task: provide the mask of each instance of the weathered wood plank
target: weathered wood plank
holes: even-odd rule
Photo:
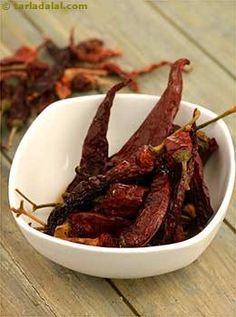
[[[205,106],[218,113],[222,112],[228,107],[235,103],[236,97],[235,84],[233,79],[213,61],[198,48],[187,38],[177,30],[156,11],[144,1],[106,1],[106,9],[104,9],[104,2],[98,0],[95,2],[88,1],[88,8],[87,12],[67,11],[48,12],[46,16],[41,12],[26,11],[26,13],[43,32],[47,31],[49,35],[60,39],[60,29],[58,29],[58,24],[60,22],[68,33],[72,26],[78,26],[77,31],[77,37],[81,39],[88,37],[100,37],[104,39],[109,46],[120,47],[124,50],[124,56],[118,59],[124,66],[135,67],[143,65],[153,61],[157,61],[163,58],[173,60],[179,57],[184,56],[189,57],[193,64],[193,72],[185,75],[183,99]],[[153,94],[161,94],[166,84],[167,72],[167,68],[164,68],[140,79],[142,92]],[[235,120],[232,117],[225,120],[230,128],[235,144],[236,140]],[[227,216],[228,221],[233,225],[235,225],[234,211],[235,205],[231,204]],[[129,23],[127,24],[127,12],[132,12],[129,16]],[[65,35],[63,32],[63,41],[65,41]],[[115,15],[110,13],[115,11]],[[57,18],[58,23],[54,23]],[[224,58],[228,59],[228,54]]]
[[[2,222],[1,226],[2,236],[2,243],[5,249],[14,262],[20,269],[31,285],[28,290],[30,298],[33,298],[32,288],[38,292],[43,302],[55,312],[56,316],[133,316],[132,312],[120,297],[105,280],[86,276],[82,274],[76,273],[53,263],[40,255],[29,245],[20,232],[9,210],[7,199],[7,182],[9,170],[8,163],[2,157],[2,175],[1,179],[2,197],[1,202]],[[21,312],[21,309],[31,309],[30,306],[25,308],[26,302],[18,304],[17,300],[14,304],[15,310]],[[44,314],[39,314],[40,310],[35,309],[35,315],[29,313],[28,316],[44,316]],[[8,305],[7,298],[3,297],[4,303],[4,308]],[[18,296],[20,292],[16,291],[12,296]],[[5,274],[6,266],[3,266],[3,274]],[[10,291],[6,295],[10,301]],[[11,284],[15,278],[12,277]],[[16,316],[12,314],[7,316]]]
[[[2,246],[0,250],[1,262],[1,269],[0,273],[1,279],[0,289],[1,293],[1,305],[0,312],[1,316],[7,317],[38,316],[56,316],[54,312],[47,305],[38,292],[28,280],[3,247]]]
[[[118,289],[119,289],[142,316],[149,317],[157,317],[162,316],[169,317],[173,316],[177,317],[188,316],[201,317],[199,316],[217,317],[226,316],[233,317],[236,309],[236,295],[235,278],[235,245],[236,239],[234,234],[224,224],[217,236],[211,245],[201,257],[191,265],[181,270],[171,273],[153,278],[149,278],[133,280],[112,280]]]
[[[1,41],[9,50],[13,50],[17,49],[21,45],[30,45],[28,46],[38,45],[41,41],[41,36],[39,32],[24,18],[20,12],[12,8],[7,11],[1,10]]]
[[[195,42],[197,46],[202,48],[205,53],[209,55],[227,70],[236,78],[236,60],[235,56],[236,50],[236,2],[231,0],[221,1],[192,1],[189,3],[183,0],[176,1],[171,0],[169,1],[151,1],[148,3],[154,6],[174,24],[182,30],[189,38]]]

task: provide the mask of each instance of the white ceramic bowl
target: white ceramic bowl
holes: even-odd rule
[[[210,190],[212,202],[216,215],[204,230],[193,238],[182,242],[169,245],[139,248],[109,248],[88,246],[73,243],[49,236],[31,228],[28,224],[29,220],[23,217],[15,218],[18,225],[28,241],[37,251],[53,261],[73,270],[95,276],[115,278],[134,278],[152,276],[165,273],[179,269],[193,262],[208,246],[216,234],[225,216],[232,192],[234,183],[235,166],[233,146],[230,134],[225,123],[221,120],[205,129],[208,135],[215,137],[219,145],[219,149],[210,160],[205,169],[205,177]],[[37,203],[43,203],[56,201],[74,176],[74,168],[80,160],[81,149],[86,132],[99,104],[105,95],[94,95],[69,99],[55,102],[40,114],[30,127],[21,142],[15,155],[11,170],[9,184],[9,194],[10,206],[19,207],[19,197],[15,191],[16,187]],[[115,99],[112,111],[108,135],[111,154],[119,149],[140,124],[158,100],[156,96],[133,94],[118,94]],[[181,124],[189,120],[196,105],[183,101],[175,122]],[[203,107],[197,106],[202,114],[199,122],[204,122],[216,115]],[[50,210],[38,210],[37,214],[46,219]]]

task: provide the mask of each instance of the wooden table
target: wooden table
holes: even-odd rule
[[[11,152],[1,152],[1,204],[1,247],[1,316],[92,316],[97,317],[110,316],[144,316],[149,317],[166,316],[192,316],[233,317],[236,313],[236,302],[235,281],[236,274],[235,241],[236,223],[235,208],[236,196],[234,192],[226,218],[219,232],[211,245],[203,255],[191,265],[179,271],[157,277],[132,280],[118,280],[94,278],[74,272],[55,264],[38,254],[25,240],[17,227],[8,207],[7,192],[8,177],[14,152],[25,130],[18,135]],[[119,60],[126,67],[140,67],[150,62],[165,59],[175,60],[179,57],[187,57],[192,61],[193,73],[185,75],[183,99],[206,106],[218,113],[236,102],[235,76],[236,64],[236,2],[227,0],[215,1],[187,1],[97,0],[85,2],[89,5],[87,10],[70,10],[66,11],[32,10],[19,11],[12,9],[0,13],[2,31],[1,38],[1,57],[8,55],[22,44],[35,45],[40,43],[44,34],[52,36],[59,45],[67,44],[69,29],[76,24],[77,38],[98,37],[104,38],[108,46],[123,48],[124,55]],[[166,83],[168,68],[164,68],[140,79],[142,93],[161,94]],[[235,141],[235,127],[233,130],[233,117],[226,120]],[[6,130],[2,130],[2,142],[6,136]]]

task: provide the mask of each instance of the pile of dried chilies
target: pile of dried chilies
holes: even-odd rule
[[[76,169],[76,175],[63,194],[63,203],[53,204],[54,207],[45,224],[32,213],[27,212],[24,208],[22,200],[20,208],[12,210],[19,215],[24,214],[39,222],[43,227],[44,233],[69,241],[96,246],[111,247],[141,247],[173,243],[182,241],[191,237],[201,231],[207,224],[214,214],[210,201],[209,193],[203,175],[203,166],[214,151],[218,148],[216,140],[208,137],[198,129],[205,126],[196,126],[196,122],[201,113],[196,109],[193,114],[193,118],[181,128],[172,123],[179,109],[182,91],[182,75],[185,65],[189,64],[188,59],[179,59],[171,67],[168,85],[162,96],[142,124],[121,149],[118,153],[108,158],[108,142],[106,137],[110,112],[116,92],[131,83],[129,79],[112,87],[107,93],[105,98],[100,105],[87,133],[83,146],[81,161]],[[235,107],[224,113],[221,117],[236,111]],[[32,202],[34,211],[46,205],[38,206]],[[29,200],[18,191],[25,199]]]
[[[147,73],[164,65],[171,65],[172,63],[168,61],[163,61],[149,65],[141,69],[132,71],[127,71],[121,68],[119,64],[109,60],[109,58],[121,55],[121,51],[117,49],[110,49],[105,47],[103,41],[98,39],[91,39],[80,42],[76,44],[74,38],[74,33],[72,29],[69,41],[69,45],[64,48],[59,48],[51,39],[47,38],[42,44],[37,47],[22,47],[17,50],[14,55],[0,60],[1,109],[1,116],[10,132],[8,141],[4,148],[9,148],[16,132],[25,125],[32,114],[37,114],[54,101],[72,96],[72,95],[93,90],[98,90],[102,86],[111,86],[112,83],[109,77],[114,75],[119,78],[126,79],[132,77],[133,81],[128,85],[132,90],[137,92],[139,88],[138,84],[135,79],[140,75]],[[50,56],[51,61],[47,62],[40,57],[45,53]]]

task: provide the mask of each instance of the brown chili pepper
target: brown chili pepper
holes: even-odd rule
[[[121,149],[121,150],[112,157],[111,160],[114,164],[128,157],[137,150],[139,146],[146,144],[157,145],[161,143],[170,133],[172,129],[172,124],[175,117],[178,111],[181,99],[182,89],[182,73],[185,65],[188,65],[190,62],[186,59],[179,59],[172,65],[169,77],[168,85],[164,93],[151,112],[147,117],[142,124]]]
[[[146,199],[145,203],[144,208],[139,215],[134,223],[129,227],[122,232],[120,236],[120,245],[123,247],[139,247],[146,246],[159,229],[165,216],[167,211],[170,198],[171,190],[171,183],[169,175],[162,172],[156,175],[151,186],[151,189]]]
[[[70,237],[96,237],[103,233],[110,233],[114,235],[118,235],[123,229],[131,224],[131,221],[120,217],[116,217],[108,215],[102,215],[98,213],[90,212],[79,212],[71,214],[68,218],[70,225]]]
[[[118,239],[117,239],[113,237],[109,234],[108,233],[104,233],[99,236],[100,237],[94,238],[88,238],[70,237],[65,237],[61,239],[76,243],[89,245],[93,246],[110,247],[118,247]]]
[[[156,155],[147,145],[138,150],[129,160],[123,161],[113,168],[108,171],[103,175],[94,176],[90,177],[86,180],[82,181],[74,188],[72,192],[65,196],[64,203],[54,208],[48,218],[47,225],[47,233],[53,235],[55,228],[63,223],[70,213],[71,213],[76,209],[82,210],[90,208],[95,198],[102,194],[113,182],[121,182],[134,179],[140,176],[145,175],[152,171],[155,166]]]
[[[148,189],[142,186],[134,185],[128,185],[119,183],[115,183],[110,186],[105,196],[101,197],[96,200],[96,210],[103,212],[105,211],[109,214],[109,210],[120,210],[124,209],[124,211],[133,209],[136,210],[140,207],[143,202],[144,196]]]
[[[199,154],[197,154],[195,158],[195,165],[194,172],[190,186],[193,203],[196,209],[196,213],[198,220],[198,225],[200,229],[201,230],[207,223],[214,213],[213,209],[211,205],[209,191],[206,184],[204,180],[203,169],[203,165]]]
[[[36,59],[37,57],[38,52],[38,48],[34,47],[29,47],[23,46],[19,48],[12,56],[4,58],[0,60],[0,65],[3,66],[7,66],[15,64],[27,63],[32,61]]]
[[[79,168],[77,168],[78,173],[76,175],[74,179],[67,189],[67,192],[71,192],[80,181],[84,179],[84,175],[91,175],[89,176],[97,175],[104,172],[108,157],[108,142],[106,137],[111,109],[115,95],[118,91],[129,84],[129,81],[125,81],[117,84],[110,89],[107,93],[104,99],[99,106],[95,116],[89,128],[83,144],[82,155],[80,162]]]
[[[100,62],[110,57],[117,56],[121,55],[121,51],[117,49],[108,49],[104,47],[104,43],[102,40],[96,39],[91,39],[83,41],[76,45],[74,39],[74,29],[72,29],[70,36],[70,40],[69,47],[71,51],[71,52],[78,60],[79,61],[85,62],[96,63]]]
[[[197,137],[199,153],[203,163],[203,165],[205,165],[212,154],[218,149],[218,145],[215,139],[216,138],[209,138],[204,132],[200,130],[201,131],[197,131]]]
[[[183,133],[179,134],[181,140],[186,139],[187,138],[189,143],[179,142],[179,150],[176,146],[175,152],[172,152],[171,154],[177,163],[182,163],[182,168],[181,175],[180,179],[175,186],[173,193],[173,197],[168,208],[169,209],[167,217],[165,223],[165,230],[163,240],[165,244],[172,241],[180,241],[181,224],[180,220],[182,212],[182,207],[184,202],[185,196],[186,191],[190,189],[190,183],[193,176],[195,164],[195,158],[197,154],[197,144],[195,132],[191,132],[192,136],[188,139],[187,137],[183,135]],[[188,132],[184,132],[187,134],[189,134]],[[176,136],[178,138],[178,132]],[[167,151],[169,148],[167,145]],[[177,144],[178,142],[174,143]]]

